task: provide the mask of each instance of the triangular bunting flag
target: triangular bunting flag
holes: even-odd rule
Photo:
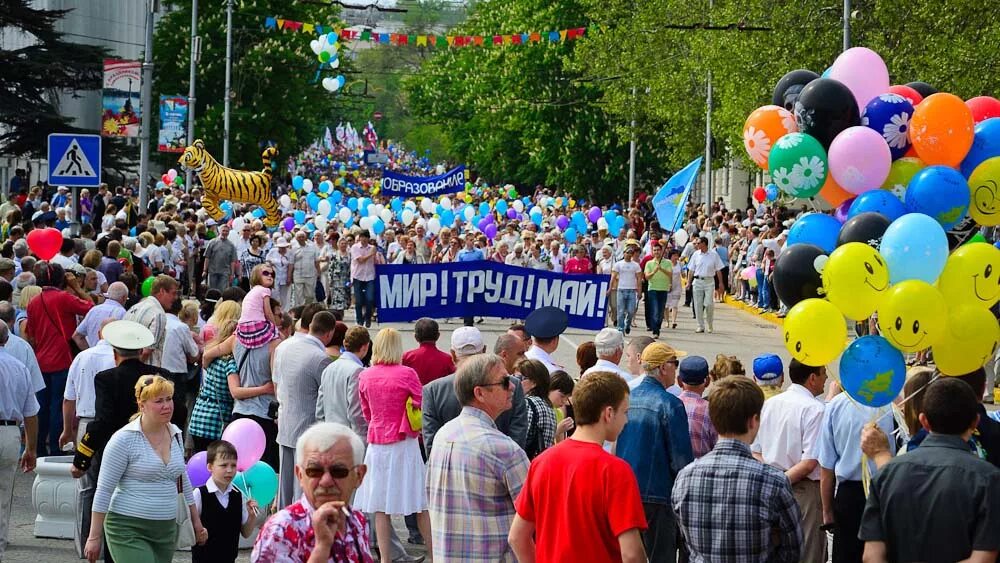
[[[390,34],[386,33],[380,33],[379,36],[379,41],[382,43],[386,43],[386,44],[390,43],[391,37],[390,39]]]
[[[448,45],[447,37],[445,36],[437,36],[436,41],[436,46],[439,47],[444,47]]]
[[[408,35],[407,38],[407,44],[412,45],[416,44],[416,35]]]
[[[502,45],[503,43],[503,36],[499,35],[494,35],[492,39],[494,45]]]
[[[474,44],[477,46],[481,46],[484,44],[484,40],[483,36],[479,35],[473,37]]]
[[[315,32],[315,28],[314,24],[307,23],[303,23],[302,28],[302,32],[307,33],[313,33]]]
[[[539,42],[541,39],[541,34],[537,32],[532,32],[529,37],[530,41],[533,42]]]
[[[521,36],[521,43],[523,44],[527,44],[529,40],[530,35],[527,33],[522,33]]]
[[[285,24],[287,20],[281,19],[277,19],[276,21],[278,30],[279,29],[284,29]]]
[[[559,32],[555,31],[551,31],[548,33],[548,37],[551,42],[558,42],[560,37]]]
[[[515,45],[520,45],[522,42],[522,36],[520,35],[512,35],[511,38],[511,43]]]
[[[302,27],[303,23],[302,22],[294,21],[286,21],[285,23],[285,27],[294,31],[298,30]]]
[[[317,34],[324,34],[325,30],[324,26],[317,24],[315,26],[315,30]]]
[[[426,46],[427,44],[427,37],[424,35],[418,35],[416,38],[416,45],[419,46]]]
[[[453,45],[455,41],[455,37],[453,36],[446,36],[446,40],[449,46],[451,46]]]
[[[277,26],[276,18],[274,17],[267,17],[265,21],[265,28],[271,29],[272,28],[276,28]]]
[[[361,32],[360,40],[363,41],[370,41],[371,37],[371,33],[370,30],[365,30]]]
[[[561,42],[566,40],[567,30],[561,30],[559,33]]]

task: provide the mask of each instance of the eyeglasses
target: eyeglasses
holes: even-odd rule
[[[506,389],[510,387],[511,379],[512,381],[512,376],[506,374],[500,381],[493,383],[479,385],[479,387],[483,387],[500,386]]]
[[[262,276],[270,278],[274,277],[274,272],[268,271],[262,271],[261,274]]]
[[[313,479],[322,478],[325,472],[335,479],[342,479],[347,477],[357,466],[349,467],[337,464],[325,468],[321,466],[314,465],[304,468],[304,472],[306,476]]]

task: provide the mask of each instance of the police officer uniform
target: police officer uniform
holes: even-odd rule
[[[120,353],[140,351],[155,344],[155,337],[149,329],[134,321],[120,320],[108,324],[103,329],[104,338],[115,350],[116,367],[98,373],[94,378],[95,400],[94,420],[87,426],[86,431],[78,442],[73,462],[74,467],[86,472],[80,479],[78,486],[77,520],[74,532],[77,549],[81,557],[90,529],[91,510],[100,468],[100,454],[113,434],[126,425],[138,409],[135,397],[135,386],[140,377],[151,375],[169,376],[168,371],[143,363],[139,358],[122,358]],[[104,555],[105,562],[113,562],[105,544]]]
[[[568,325],[568,314],[563,310],[556,307],[548,306],[534,310],[525,320],[525,331],[534,338],[546,340],[560,336],[566,329]],[[535,343],[525,353],[525,358],[541,361],[551,374],[564,368],[555,362],[551,356]]]

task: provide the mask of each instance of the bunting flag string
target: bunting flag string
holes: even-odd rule
[[[530,32],[514,34],[476,35],[420,35],[376,32],[369,30],[360,31],[325,25],[288,20],[271,16],[265,18],[264,29],[299,32],[314,34],[335,33],[343,41],[364,41],[379,44],[398,46],[412,46],[442,48],[447,47],[456,47],[522,45],[541,43],[561,43],[577,39],[585,35],[587,28],[583,27],[539,32]]]

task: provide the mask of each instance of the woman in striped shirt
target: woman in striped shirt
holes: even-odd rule
[[[173,384],[159,375],[140,376],[134,388],[139,411],[128,424],[113,435],[104,450],[92,512],[91,528],[84,552],[85,557],[92,563],[100,556],[103,535],[107,537],[107,545],[115,561],[159,563],[172,561],[176,546],[176,530],[177,494],[183,491],[198,543],[203,545],[208,536],[195,507],[191,485],[185,470],[181,430],[170,422],[173,412]]]

